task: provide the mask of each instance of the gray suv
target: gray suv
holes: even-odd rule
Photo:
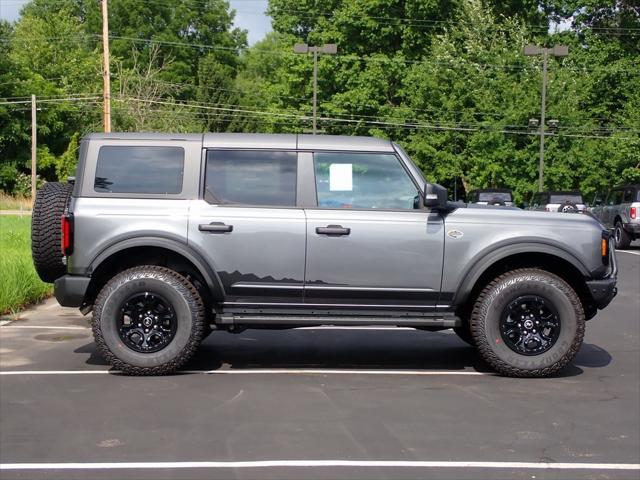
[[[619,186],[611,190],[603,202],[597,195],[590,211],[592,215],[608,228],[613,230],[615,246],[620,249],[628,248],[632,240],[640,239],[640,184],[626,185]]]
[[[189,360],[204,337],[213,330],[237,332],[247,328],[281,329],[317,325],[390,325],[435,331],[450,328],[479,351],[482,358],[503,375],[529,377],[553,375],[573,359],[582,342],[586,323],[616,295],[616,259],[607,232],[591,216],[551,214],[448,202],[445,188],[428,182],[398,144],[377,138],[333,136],[240,134],[117,134],[91,134],[82,140],[75,184],[49,183],[38,193],[34,209],[32,234],[34,262],[40,277],[55,284],[55,295],[61,305],[79,307],[84,314],[93,312],[92,325],[97,348],[115,368],[134,375],[170,374]]]

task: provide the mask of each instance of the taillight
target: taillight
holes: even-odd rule
[[[630,218],[632,219],[636,219],[637,214],[636,207],[631,207],[630,210]]]
[[[66,214],[61,216],[61,250],[63,255],[67,256],[72,254],[73,248],[73,218],[72,214]]]

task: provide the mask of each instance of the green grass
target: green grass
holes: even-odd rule
[[[7,216],[0,216],[0,314],[14,313],[25,306],[43,299],[52,293],[52,285],[43,283],[36,274],[32,261],[30,243],[30,227],[31,217]]]

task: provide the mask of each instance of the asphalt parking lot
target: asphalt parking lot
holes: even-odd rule
[[[305,329],[276,332],[252,330],[239,334],[213,332],[184,372],[169,377],[135,378],[112,373],[95,350],[87,318],[50,300],[13,319],[3,319],[0,328],[0,478],[95,478],[276,478],[395,478],[527,478],[605,478],[638,479],[640,475],[640,246],[630,252],[619,252],[619,294],[610,307],[588,323],[584,345],[573,364],[553,379],[513,379],[496,376],[481,363],[472,349],[450,332],[432,333],[401,329]]]

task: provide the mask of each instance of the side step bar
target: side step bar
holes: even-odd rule
[[[461,322],[459,318],[452,314],[434,313],[433,315],[416,317],[350,316],[326,315],[321,316],[315,315],[264,315],[242,314],[224,314],[217,317],[215,323],[219,325],[241,325],[249,327],[252,325],[293,327],[294,326],[320,325],[343,326],[361,326],[382,325],[412,327],[433,327],[450,328],[460,326]]]

